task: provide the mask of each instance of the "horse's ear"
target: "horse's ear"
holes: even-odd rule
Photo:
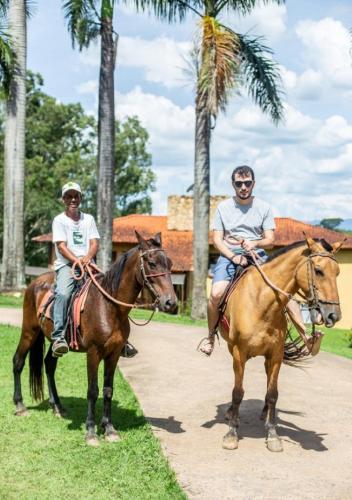
[[[144,238],[138,233],[139,232],[135,230],[135,233],[138,243],[140,246],[142,248],[146,246],[146,242]]]
[[[335,254],[340,250],[347,238],[346,237],[340,242],[336,242],[331,245],[333,249],[332,252],[334,254]]]
[[[161,247],[161,232],[159,232],[152,238],[156,245],[160,247]]]
[[[305,237],[307,245],[311,253],[313,253],[321,251],[321,249],[316,241],[314,241],[310,236],[309,238],[303,230],[303,233]]]

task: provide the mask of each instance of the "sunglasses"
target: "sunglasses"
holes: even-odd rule
[[[245,181],[236,181],[234,182],[234,186],[237,188],[241,188],[243,184],[246,188],[250,188],[252,186],[253,182],[253,180],[249,180]]]

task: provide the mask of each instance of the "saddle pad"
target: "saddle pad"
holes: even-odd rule
[[[72,307],[73,313],[73,319],[74,323],[78,326],[80,325],[80,314],[84,309],[85,303],[90,286],[92,282],[91,279],[87,279],[87,280],[77,293],[74,298]],[[43,316],[48,319],[53,320],[52,313],[52,307],[47,306],[52,303],[51,299],[54,297],[54,293],[50,288],[45,294],[40,302],[39,306],[37,309],[37,316],[39,320]]]

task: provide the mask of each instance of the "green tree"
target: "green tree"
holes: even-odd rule
[[[99,85],[98,128],[98,208],[97,212],[98,226],[101,235],[100,248],[98,256],[98,263],[103,270],[107,269],[111,261],[112,249],[112,226],[114,187],[113,185],[115,168],[114,163],[115,116],[114,103],[114,74],[117,43],[117,35],[114,41],[113,21],[115,0],[63,0],[64,14],[68,24],[68,29],[71,35],[73,46],[76,42],[80,50],[89,46],[92,41],[97,40],[100,36],[101,50]]]
[[[321,226],[327,229],[332,230],[338,230],[338,226],[344,221],[343,220],[342,218],[326,218],[322,220],[321,220],[319,224]]]
[[[248,14],[261,2],[254,0],[138,0],[137,7],[153,9],[157,16],[171,21],[182,20],[189,13],[195,13],[200,19],[200,31],[199,42],[196,51],[196,64],[197,74],[195,108],[196,119],[195,139],[194,186],[194,208],[193,225],[194,229],[193,250],[194,274],[192,298],[192,318],[199,319],[206,316],[206,280],[208,273],[208,250],[210,179],[210,149],[211,131],[215,124],[219,111],[224,111],[235,88],[245,87],[254,102],[277,123],[282,118],[283,110],[280,95],[280,79],[277,66],[272,59],[272,51],[262,43],[262,38],[239,34],[218,21],[225,12],[235,12],[241,15]],[[264,3],[274,2],[280,4],[285,0],[264,0]]]

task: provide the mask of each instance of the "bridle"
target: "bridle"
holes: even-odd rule
[[[139,249],[140,267],[141,274],[143,281],[138,283],[142,286],[142,288],[146,286],[151,293],[155,298],[157,305],[160,301],[160,296],[153,286],[151,282],[148,278],[152,278],[162,276],[170,275],[172,273],[169,270],[164,272],[146,274],[143,257],[148,254],[154,252],[163,252],[165,255],[165,251],[162,249],[149,249],[143,251]]]
[[[325,252],[316,252],[311,254],[307,257],[306,261],[301,264],[297,266],[295,273],[295,278],[297,282],[297,273],[301,266],[305,264],[307,265],[307,276],[309,295],[307,296],[298,291],[297,293],[304,299],[306,300],[309,310],[320,308],[319,307],[320,304],[340,305],[340,301],[336,301],[324,299],[319,296],[319,290],[316,284],[314,265],[313,258],[316,257],[322,257],[329,258],[337,263],[337,259],[329,253]]]
[[[316,284],[313,259],[315,257],[324,257],[329,258],[337,262],[336,258],[328,252],[316,252],[309,255],[302,263],[298,264],[295,270],[295,279],[297,282],[297,274],[299,270],[303,265],[307,264],[307,275],[309,295],[307,296],[299,291],[296,293],[305,300],[303,302],[299,300],[291,294],[278,287],[273,283],[271,281],[261,267],[258,257],[252,249],[249,253],[256,267],[262,276],[264,280],[272,289],[285,296],[290,300],[293,300],[300,304],[305,303],[307,304],[309,310],[319,308],[319,304],[341,305],[339,301],[335,301],[319,298],[319,290]]]

